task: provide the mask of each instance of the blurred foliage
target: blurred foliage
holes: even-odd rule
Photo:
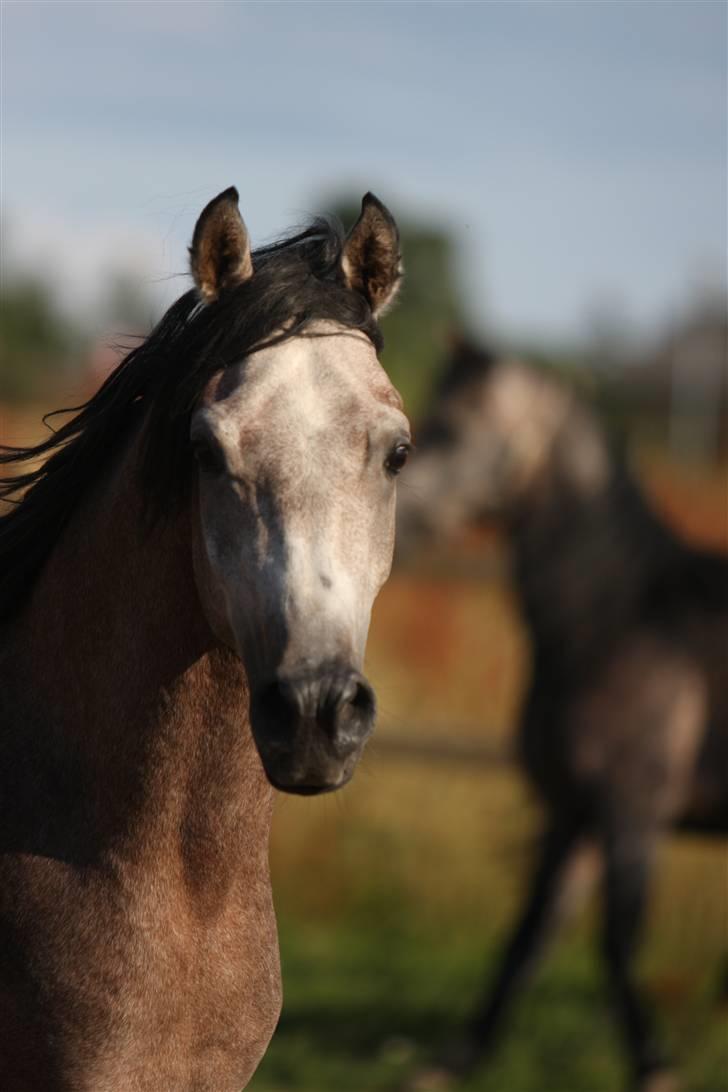
[[[385,345],[382,361],[392,381],[401,394],[409,414],[415,419],[424,408],[436,374],[443,362],[449,333],[463,325],[463,314],[456,274],[456,247],[450,232],[436,225],[419,223],[398,217],[405,271],[402,287],[396,305],[382,320]],[[360,211],[359,201],[344,199],[333,204],[334,214],[347,226],[355,223]]]
[[[0,286],[0,402],[20,404],[42,400],[57,386],[60,378],[75,372],[78,379],[89,366],[89,351],[93,338],[92,330],[79,320],[73,320],[61,312],[53,285],[38,276],[25,273],[3,277]],[[135,276],[123,270],[112,270],[93,312],[91,323],[105,332],[101,345],[113,343],[149,330],[153,324],[151,302]]]
[[[107,284],[100,303],[99,311],[104,328],[110,331],[119,332],[124,336],[135,335],[150,330],[154,323],[153,310],[148,294],[136,275],[124,270],[113,270],[109,275]]]
[[[27,401],[39,395],[46,380],[60,369],[68,366],[73,354],[78,351],[83,340],[78,330],[60,314],[51,287],[39,278],[25,276],[5,279],[0,287],[0,401],[17,402]]]

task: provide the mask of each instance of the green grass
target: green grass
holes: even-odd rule
[[[282,1021],[251,1088],[256,1092],[395,1092],[457,1031],[493,967],[505,932],[513,919],[528,871],[538,814],[516,772],[378,758],[371,754],[346,792],[317,800],[280,799],[274,827],[273,877],[280,922],[284,996]],[[727,861],[724,843],[675,838],[660,855],[640,971],[641,978],[655,1000],[665,1039],[679,1062],[684,1092],[728,1092],[728,1025],[717,999],[728,947]],[[597,898],[593,898],[555,940],[529,986],[518,999],[496,1056],[464,1088],[473,1092],[614,1092],[627,1086],[624,1059],[607,1001],[597,946]]]
[[[344,926],[283,922],[281,931],[285,997],[282,1021],[251,1087],[256,1092],[303,1090],[310,1092],[375,1092],[399,1089],[456,1032],[498,950],[497,942],[470,931],[421,929],[410,916],[389,908],[376,925],[353,920]],[[625,1085],[625,1073],[594,953],[583,931],[561,942],[520,999],[495,1058],[462,1088],[482,1092],[609,1092]],[[669,1039],[680,1058],[685,1092],[723,1092],[728,1086],[728,1046],[725,1019],[721,1022],[714,998],[718,977],[709,973],[700,976],[678,1003],[661,1007]]]

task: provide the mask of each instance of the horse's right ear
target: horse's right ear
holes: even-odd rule
[[[347,285],[366,298],[375,317],[381,316],[394,303],[402,278],[402,266],[399,233],[394,219],[388,209],[370,192],[363,197],[360,217],[345,240],[342,255],[342,271]]]
[[[202,212],[196,224],[190,249],[190,267],[196,285],[205,302],[211,302],[218,298],[222,291],[248,280],[253,274],[253,266],[249,236],[238,207],[239,196],[235,187],[230,187],[209,202]]]

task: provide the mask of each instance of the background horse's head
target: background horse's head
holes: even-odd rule
[[[212,201],[198,220],[191,249],[192,273],[206,308],[223,311],[232,295],[251,323],[285,299],[280,324],[238,360],[211,376],[190,418],[190,440],[197,464],[194,517],[196,529],[195,572],[204,612],[216,637],[238,653],[249,675],[252,731],[268,777],[280,789],[306,794],[338,787],[348,780],[374,723],[374,691],[361,673],[372,602],[389,572],[394,542],[395,477],[406,461],[410,438],[400,399],[378,362],[376,318],[393,299],[401,276],[398,233],[391,215],[372,195],[365,196],[359,220],[339,249],[335,264],[322,275],[313,268],[321,241],[310,231],[285,246],[252,253],[233,189]]]
[[[497,359],[490,352],[470,342],[458,339],[453,346],[427,415],[417,431],[417,459],[398,502],[398,549],[406,550],[422,537],[445,537],[463,527],[491,517],[511,517],[557,474],[579,489],[599,488],[609,470],[602,442],[585,409],[563,383],[515,359]]]

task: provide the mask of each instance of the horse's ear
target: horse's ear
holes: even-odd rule
[[[206,302],[213,302],[223,290],[248,280],[253,274],[253,266],[249,236],[238,207],[239,196],[235,187],[230,187],[209,202],[202,212],[196,224],[190,249],[190,263],[192,275],[201,295]]]
[[[342,268],[345,280],[349,287],[363,295],[368,301],[375,316],[379,316],[393,303],[398,291],[402,277],[402,267],[399,234],[394,218],[383,204],[370,192],[363,197],[361,214],[345,241],[342,256]]]

